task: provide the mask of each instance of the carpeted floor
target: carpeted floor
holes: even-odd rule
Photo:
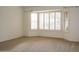
[[[78,52],[79,50],[79,43],[77,42],[78,43],[74,42],[67,41],[63,39],[53,38],[39,37],[27,37],[25,38],[21,38],[10,40],[3,42],[0,43],[0,51],[3,52]]]

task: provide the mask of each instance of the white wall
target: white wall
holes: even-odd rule
[[[79,22],[79,7],[72,7],[74,8],[70,8],[70,32],[66,35],[67,37],[66,38],[71,41],[77,41],[78,43],[79,39],[79,24],[78,26]]]
[[[8,6],[4,7],[5,6],[1,7],[0,8],[0,42],[12,39],[22,36],[23,36],[23,11],[21,7],[16,7],[18,6],[14,7],[6,7]]]

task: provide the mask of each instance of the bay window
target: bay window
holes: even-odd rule
[[[50,11],[52,12],[48,11],[44,11],[46,12],[32,12],[31,15],[31,30],[38,30],[36,29],[43,30],[61,30],[61,11]]]

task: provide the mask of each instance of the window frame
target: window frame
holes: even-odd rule
[[[62,11],[60,10],[59,11],[34,12],[37,13],[37,29],[31,29],[31,30],[50,30],[50,31],[62,31]],[[60,19],[60,22],[61,22],[60,24],[60,30],[57,30],[55,29],[56,25],[54,24],[54,29],[52,29],[52,30],[50,29],[50,13],[54,12],[55,14],[56,12],[60,12],[61,13],[61,19]],[[48,13],[49,14],[49,25],[48,26],[49,26],[49,28],[47,29],[44,28],[45,27],[45,22],[44,22],[45,14],[44,14],[44,16],[43,16],[43,29],[40,29],[39,24],[40,22],[39,22],[39,13]],[[56,14],[54,15],[54,18],[56,18]],[[55,24],[56,22],[54,22]],[[55,19],[55,20],[57,20]],[[32,13],[32,12],[31,12]]]
[[[32,26],[31,26],[32,24],[31,24],[32,20],[30,20],[30,28],[31,30],[37,30],[38,29],[38,13],[37,13],[37,28],[34,29],[32,29]],[[36,12],[33,12],[30,14],[31,15],[32,13],[36,13]],[[31,17],[31,16],[30,16]],[[30,18],[31,19],[31,18]]]

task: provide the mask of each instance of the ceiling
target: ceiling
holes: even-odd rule
[[[56,9],[69,8],[75,7],[79,7],[79,6],[23,6],[24,11],[34,11],[45,10],[49,10]]]

